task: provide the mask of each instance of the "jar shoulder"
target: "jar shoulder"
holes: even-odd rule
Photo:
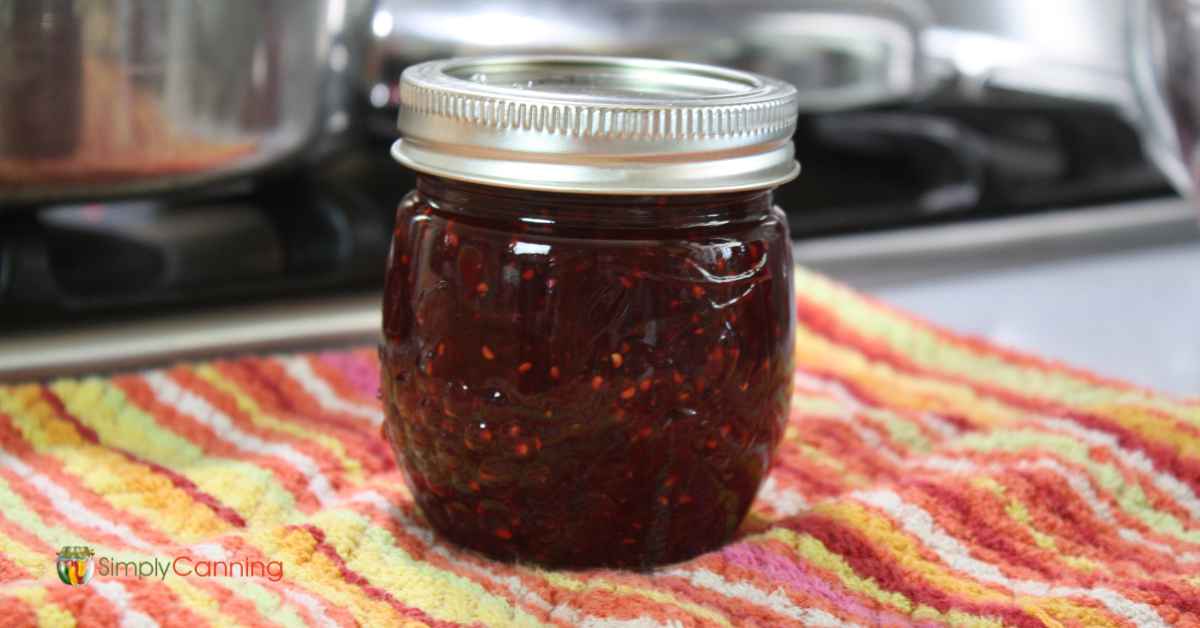
[[[591,207],[565,207],[560,210],[537,205],[495,208],[483,208],[477,203],[446,202],[415,189],[405,195],[397,207],[396,223],[401,232],[410,223],[433,221],[450,223],[469,228],[535,236],[552,236],[585,239],[640,240],[688,240],[701,243],[709,240],[750,239],[786,240],[789,236],[788,217],[782,208],[770,202],[750,205],[734,200],[727,204],[712,202],[697,206],[687,206],[680,200],[681,209],[673,208],[669,202],[657,210],[645,208],[643,203],[631,200],[629,207],[621,207],[621,196],[614,195]],[[619,216],[623,212],[631,215],[625,217]]]

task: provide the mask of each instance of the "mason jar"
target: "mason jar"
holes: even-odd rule
[[[441,60],[410,67],[402,75],[397,161],[417,172],[417,184],[398,207],[384,295],[381,387],[386,408],[384,430],[421,512],[443,537],[493,557],[569,567],[610,566],[644,567],[686,559],[725,543],[734,534],[765,477],[788,418],[792,383],[794,312],[791,251],[785,214],[772,203],[772,189],[798,175],[791,142],[797,110],[796,91],[785,83],[748,73],[688,63],[619,58],[532,56]]]

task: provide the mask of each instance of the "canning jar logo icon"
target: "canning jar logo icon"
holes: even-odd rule
[[[57,573],[61,581],[65,584],[73,586],[85,585],[90,581],[94,573],[94,566],[92,562],[94,551],[88,546],[63,546],[57,554],[56,567]]]

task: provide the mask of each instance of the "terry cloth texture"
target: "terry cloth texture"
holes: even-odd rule
[[[1200,406],[937,329],[809,272],[800,272],[794,408],[777,463],[737,541],[697,559],[649,573],[613,571],[561,572],[491,562],[436,539],[417,512],[381,437],[374,350],[219,360],[139,373],[0,387],[0,626],[131,626],[571,625],[622,626],[751,625],[1200,626]],[[101,575],[98,562],[109,560],[260,564],[259,578]],[[61,546],[88,546],[95,552],[91,582],[74,587],[58,581],[54,557]],[[284,576],[274,581],[260,570],[268,561],[280,561]]]

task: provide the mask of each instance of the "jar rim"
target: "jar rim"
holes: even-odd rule
[[[695,63],[633,58],[549,55],[529,55],[446,59],[411,66],[402,73],[398,125],[403,137],[392,148],[393,157],[411,169],[450,178],[522,189],[577,192],[679,194],[774,187],[795,177],[799,171],[791,141],[798,108],[797,91],[787,83],[752,73]]]

